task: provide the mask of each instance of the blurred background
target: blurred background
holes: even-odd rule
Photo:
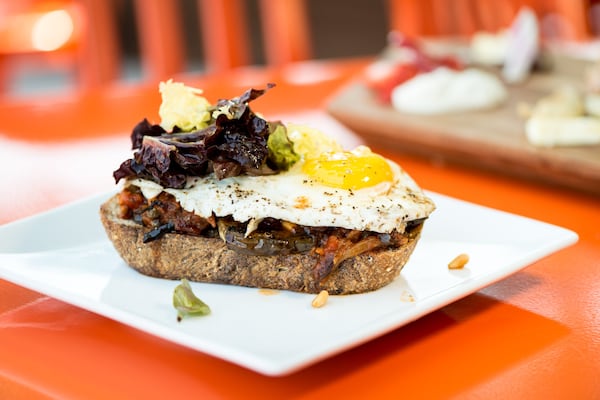
[[[135,8],[154,1],[118,0],[101,0],[96,5],[94,0],[69,1],[17,0],[0,0],[0,76],[3,84],[1,89],[4,94],[24,96],[63,90],[77,86],[77,67],[73,60],[79,57],[77,47],[86,35],[84,29],[97,29],[85,18],[98,18],[105,26],[97,32],[107,36],[97,51],[102,52],[102,47],[109,47],[106,52],[118,54],[105,56],[119,58],[119,66],[116,78],[131,82],[142,80],[144,76],[141,54],[139,12]],[[311,58],[318,59],[372,55],[378,53],[384,45],[388,27],[385,0],[306,0],[306,17],[311,37]],[[202,23],[199,1],[191,0],[158,0],[174,4],[178,14],[173,20],[166,19],[154,29],[158,31],[181,31],[185,61],[183,67],[185,71],[193,72],[206,70],[203,42],[201,38]],[[244,6],[244,11],[247,15],[246,29],[249,35],[250,64],[265,65],[265,50],[261,37],[263,27],[260,23],[259,0],[246,0]],[[38,42],[43,39],[47,42],[32,45],[26,41],[35,35],[35,29],[44,31],[37,34]],[[112,47],[112,40],[116,40],[117,48]]]
[[[394,29],[413,35],[469,35],[480,29],[496,30],[507,26],[522,5],[534,7],[540,18],[544,36],[579,41],[592,39],[599,31],[598,5],[596,0],[348,0],[0,0],[0,95],[5,96],[27,96],[101,85],[117,80],[124,82],[163,79],[175,72],[201,72],[245,65],[277,64],[305,59],[325,59],[370,56],[380,53],[385,46],[387,33]],[[274,53],[272,39],[289,41],[289,54]]]

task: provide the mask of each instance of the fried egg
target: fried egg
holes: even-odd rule
[[[275,175],[255,176],[238,176],[219,180],[212,174],[202,177],[189,177],[186,186],[182,189],[165,188],[151,181],[136,178],[129,182],[140,188],[146,198],[151,199],[163,191],[172,194],[184,209],[206,218],[214,214],[218,217],[232,216],[235,221],[251,223],[269,217],[307,226],[318,227],[332,227],[388,233],[394,230],[403,232],[408,221],[425,218],[434,210],[435,206],[410,176],[396,163],[372,152],[364,145],[352,151],[332,151],[302,159],[289,170]]]

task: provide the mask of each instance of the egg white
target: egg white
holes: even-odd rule
[[[394,181],[358,190],[351,190],[328,187],[317,182],[301,172],[301,162],[297,163],[291,170],[274,175],[264,176],[240,176],[217,180],[213,174],[203,177],[190,177],[185,188],[181,189],[165,188],[149,180],[135,179],[129,182],[141,188],[142,192],[146,198],[151,199],[163,191],[172,194],[185,210],[195,213],[203,217],[209,217],[214,213],[217,217],[232,216],[235,221],[245,222],[270,217],[306,226],[333,227],[388,233],[394,230],[403,231],[407,221],[428,217],[435,207],[433,202],[427,197],[410,176],[395,163],[388,160],[394,174]]]

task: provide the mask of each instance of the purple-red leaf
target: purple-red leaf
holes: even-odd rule
[[[161,126],[150,124],[146,118],[135,126],[131,136],[133,149],[137,149],[132,159],[125,161],[113,174],[116,181],[126,178],[138,177],[151,180],[167,187],[180,188],[185,185],[186,176],[200,176],[213,172],[218,179],[239,175],[243,173],[254,175],[271,174],[275,172],[265,164],[269,155],[267,144],[269,133],[269,123],[253,113],[247,103],[261,96],[274,85],[269,84],[265,90],[250,89],[240,96],[229,100],[220,100],[215,108],[226,107],[229,115],[221,114],[206,128],[198,131],[182,133],[175,131],[167,134]]]

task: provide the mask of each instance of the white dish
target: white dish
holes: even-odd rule
[[[98,216],[98,207],[110,194],[99,196],[0,227],[0,277],[163,338],[226,360],[267,375],[287,374],[388,332],[501,279],[537,260],[577,241],[576,233],[560,227],[430,193],[438,208],[425,225],[422,237],[413,255],[397,280],[383,289],[367,294],[331,297],[324,308],[311,308],[312,295],[284,292],[268,295],[257,289],[210,284],[192,283],[193,291],[212,308],[212,315],[176,321],[176,313],[171,303],[173,289],[179,282],[146,277],[125,266],[106,238]],[[448,270],[447,263],[460,253],[469,253],[470,261],[463,270]]]

